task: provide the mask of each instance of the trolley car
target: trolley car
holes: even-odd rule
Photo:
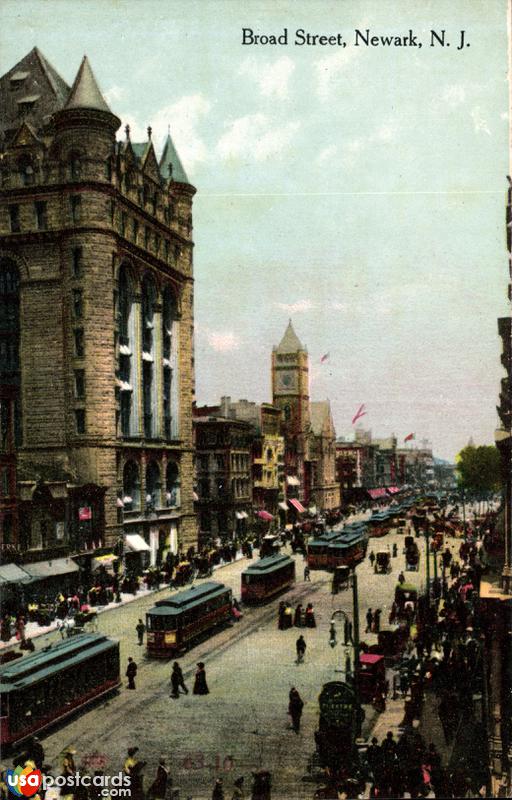
[[[277,554],[259,560],[243,571],[241,577],[241,598],[244,603],[253,603],[264,602],[279,593],[291,587],[295,581],[295,562],[289,556]]]
[[[353,567],[362,562],[365,558],[368,539],[365,529],[361,528],[355,530],[347,526],[344,530],[329,538],[324,538],[311,541],[308,545],[307,563],[310,568],[332,570],[340,566],[346,566]]]
[[[148,612],[146,616],[147,640],[147,654],[151,657],[172,657],[177,651],[186,649],[194,639],[231,619],[232,591],[219,582],[206,582],[158,602]]]
[[[370,528],[370,537],[380,537],[385,535],[390,531],[392,517],[387,511],[374,513],[368,521]]]
[[[101,696],[113,691],[121,685],[120,672],[119,642],[101,634],[81,634],[33,654],[0,666],[0,744],[4,747],[15,744],[61,720]]]

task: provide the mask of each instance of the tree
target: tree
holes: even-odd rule
[[[481,497],[484,495],[498,491],[502,485],[500,454],[494,445],[476,447],[472,445],[468,445],[460,451],[456,459],[456,468],[458,475],[458,482],[460,487],[466,490],[471,494]]]

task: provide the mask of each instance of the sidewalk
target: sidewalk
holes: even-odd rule
[[[180,587],[180,589],[169,589],[168,584],[159,584],[159,587],[139,589],[136,594],[126,593],[121,592],[121,602],[113,601],[106,605],[100,606],[92,606],[91,610],[95,611],[99,614],[116,609],[140,599],[166,590],[173,593],[184,589],[188,587]],[[41,626],[36,622],[27,622],[25,628],[25,635],[26,639],[34,639],[59,630],[58,629],[63,620],[57,619],[47,626]],[[0,652],[19,645],[19,640],[13,635],[7,642],[0,641]],[[223,562],[213,567],[214,572],[218,570],[231,565],[236,562],[244,560],[245,556],[240,551],[232,562]],[[74,620],[69,617],[65,619],[71,628],[74,624]],[[194,583],[210,579],[208,578],[194,580]]]

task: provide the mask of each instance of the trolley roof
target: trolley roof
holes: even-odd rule
[[[161,615],[168,616],[180,614],[184,611],[196,606],[208,599],[214,598],[229,590],[225,585],[218,582],[207,582],[188,589],[168,598],[157,602],[147,613],[149,615]]]
[[[263,558],[252,564],[243,571],[242,574],[259,574],[272,572],[282,568],[289,564],[294,563],[292,558],[290,556],[282,554],[277,554]]]
[[[70,667],[76,667],[92,656],[113,648],[118,648],[119,644],[117,640],[111,639],[103,634],[81,634],[59,643],[39,652],[0,666],[0,689],[2,693],[24,688],[43,679]]]

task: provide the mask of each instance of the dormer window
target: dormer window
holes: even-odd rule
[[[29,74],[29,72],[16,71],[10,78],[10,89],[15,90],[19,89],[23,86],[25,81]]]
[[[34,109],[36,103],[40,96],[38,95],[33,95],[31,96],[27,96],[20,98],[17,102],[20,114],[24,115],[28,113]]]

